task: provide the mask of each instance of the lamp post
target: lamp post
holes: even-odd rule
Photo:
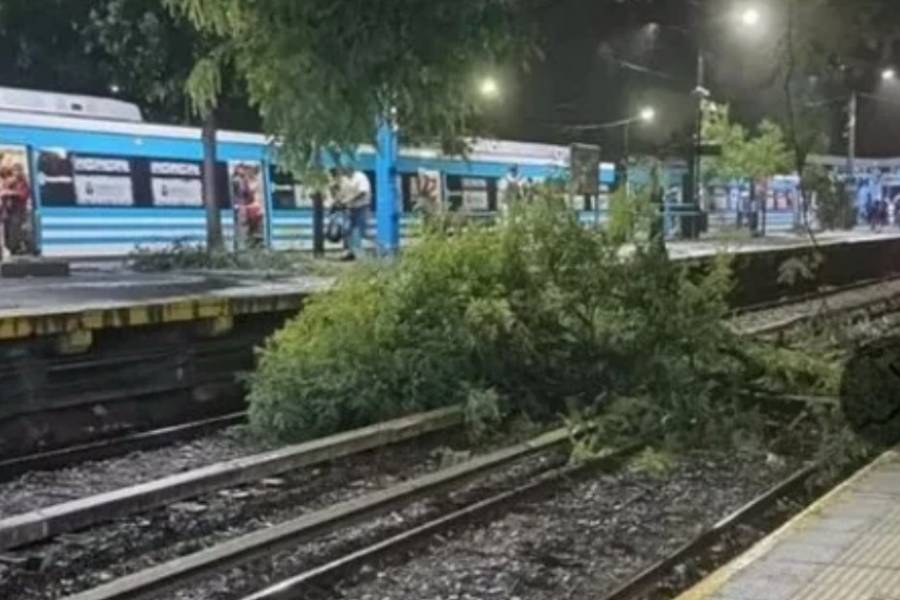
[[[855,169],[857,152],[858,136],[859,102],[859,93],[855,87],[851,91],[847,109],[848,117],[847,135],[848,139],[847,168],[847,180],[846,187],[850,192],[855,194],[857,190]],[[897,78],[897,70],[893,67],[884,67],[880,74],[880,79],[884,82],[894,82]],[[863,94],[863,96],[872,97],[869,95]]]
[[[701,40],[697,40],[696,85],[693,94],[697,103],[697,113],[695,126],[694,145],[689,168],[691,180],[691,191],[693,203],[700,205],[702,186],[702,164],[703,134],[702,130],[704,114],[704,105],[711,95],[706,86],[706,68],[705,49]],[[763,15],[759,8],[748,5],[738,12],[735,20],[738,26],[745,30],[757,30],[763,25]]]

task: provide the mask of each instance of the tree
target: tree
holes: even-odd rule
[[[4,56],[0,64],[0,83],[7,85],[81,93],[108,89],[109,81],[105,79],[106,74],[96,69],[92,57],[83,49],[78,30],[85,22],[93,2],[89,0],[47,0],[40,2],[25,0],[4,0],[0,5],[0,55]]]
[[[801,189],[804,205],[809,205],[812,192],[805,184],[816,178],[807,176],[807,159],[810,153],[827,148],[830,144],[827,135],[836,112],[846,121],[845,102],[851,91],[871,85],[880,66],[890,60],[900,34],[900,6],[893,0],[862,0],[851,2],[843,0],[786,0],[781,4],[780,13],[772,16],[772,20],[782,24],[778,39],[772,46],[774,50],[775,79],[780,87],[784,107],[783,116],[787,137],[793,153],[794,171],[801,175]]]
[[[234,68],[262,117],[265,130],[281,138],[281,160],[297,171],[317,162],[323,148],[348,148],[372,140],[377,120],[393,115],[402,123],[408,138],[456,138],[466,131],[467,119],[474,114],[477,77],[506,57],[525,57],[530,46],[522,32],[521,9],[525,0],[434,0],[426,3],[419,0],[307,0],[300,2],[293,0],[164,0],[177,15],[186,15],[201,33],[221,40],[196,66],[189,86],[193,97],[200,106],[216,106],[223,70]]]
[[[139,98],[157,114],[168,115],[181,114],[184,121],[195,115],[201,117],[204,165],[203,196],[206,215],[207,250],[211,252],[225,251],[218,197],[222,190],[216,190],[216,107],[206,102],[195,103],[190,108],[186,91],[187,83],[192,75],[193,63],[203,57],[214,44],[208,38],[198,34],[188,22],[167,10],[158,0],[106,0],[95,2],[83,31],[88,49],[104,55],[117,87],[126,95]],[[222,84],[218,78],[215,83],[219,90]]]
[[[764,120],[759,124],[754,136],[742,126],[731,122],[729,108],[725,106],[710,106],[711,110],[704,111],[704,138],[712,141],[721,147],[721,154],[707,172],[709,176],[725,181],[740,180],[750,180],[750,202],[756,203],[759,184],[765,185],[773,176],[790,171],[792,164],[792,155],[781,128],[774,121]],[[762,204],[764,213],[766,204],[764,199]]]

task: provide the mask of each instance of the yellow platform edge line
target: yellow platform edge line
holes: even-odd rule
[[[280,293],[271,296],[251,298],[213,298],[209,297],[179,298],[166,301],[107,308],[86,308],[82,310],[60,312],[56,314],[22,315],[0,318],[0,341],[15,341],[29,338],[62,334],[80,330],[98,330],[194,321],[225,316],[235,316],[273,312],[284,312],[301,308],[309,293],[288,294]]]
[[[758,542],[746,552],[711,574],[692,588],[678,596],[675,600],[707,600],[719,592],[727,584],[747,568],[766,556],[775,546],[812,521],[818,513],[835,503],[842,495],[848,492],[864,478],[883,465],[900,459],[900,446],[885,452],[845,481],[823,496],[771,534]]]

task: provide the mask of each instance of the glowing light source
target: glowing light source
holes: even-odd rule
[[[487,98],[495,98],[499,95],[500,91],[499,85],[495,79],[491,77],[485,77],[481,82],[479,86],[479,91],[481,95]]]
[[[747,27],[757,27],[762,22],[762,16],[758,8],[752,7],[747,7],[741,12],[740,17],[741,24]]]

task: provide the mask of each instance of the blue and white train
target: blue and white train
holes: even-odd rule
[[[28,204],[34,252],[53,257],[125,256],[137,247],[158,248],[177,242],[202,243],[205,239],[205,215],[202,199],[202,134],[195,128],[145,123],[137,106],[117,100],[0,88],[0,173],[18,164],[32,191]],[[466,158],[447,156],[432,148],[401,148],[397,162],[396,183],[403,206],[400,229],[405,242],[414,234],[416,218],[411,204],[423,177],[436,179],[442,202],[474,212],[489,213],[497,209],[498,183],[512,165],[518,165],[522,177],[538,181],[558,174],[568,166],[568,148],[558,146],[486,140],[478,140]],[[249,179],[263,206],[265,246],[276,249],[308,249],[312,247],[312,204],[303,188],[277,169],[269,139],[257,134],[223,131],[218,134],[218,190],[225,190],[219,202],[226,241],[235,242],[237,190],[235,177]],[[373,147],[361,147],[354,164],[373,178],[375,155]],[[587,221],[602,213],[587,202],[576,207]],[[611,185],[615,176],[613,164],[602,165],[601,184]]]

